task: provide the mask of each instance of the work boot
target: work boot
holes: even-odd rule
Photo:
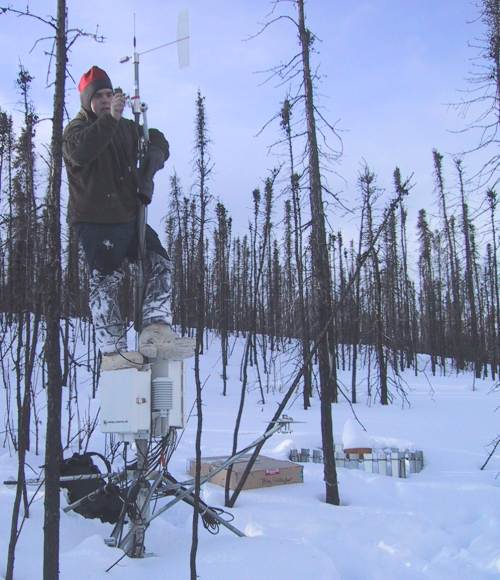
[[[143,355],[141,353],[134,351],[124,351],[120,352],[104,353],[102,357],[101,368],[102,371],[108,371],[125,369],[130,368],[141,368],[145,363]]]
[[[141,331],[139,339],[139,351],[146,357],[150,359],[154,359],[158,357],[158,353],[169,349],[169,348],[176,340],[178,338],[170,325],[163,322],[155,322],[148,325]]]

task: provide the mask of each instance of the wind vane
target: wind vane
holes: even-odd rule
[[[178,16],[177,29],[177,36],[176,40],[168,42],[138,53],[135,51],[136,47],[135,26],[135,13],[134,16],[134,61],[135,63],[135,58],[171,45],[177,44],[178,63],[180,68],[184,68],[188,66],[190,57],[189,50],[189,14],[187,9],[180,11]],[[129,56],[126,56],[120,59],[120,63],[126,63],[133,57]]]

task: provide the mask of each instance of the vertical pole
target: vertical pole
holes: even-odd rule
[[[137,457],[137,470],[134,478],[139,486],[136,498],[136,512],[131,519],[130,528],[131,539],[127,550],[128,556],[141,559],[145,555],[144,541],[147,524],[150,515],[148,495],[149,489],[149,483],[144,477],[147,469],[148,439],[136,439]],[[146,206],[139,197],[138,203],[137,224],[138,250],[137,273],[135,288],[135,302],[134,327],[137,333],[141,332],[142,326],[142,310],[145,282],[146,254],[145,235],[147,219],[147,213]],[[146,121],[142,128],[140,122],[141,112],[145,120],[146,106],[141,104],[139,81],[139,54],[136,46],[135,17],[134,13],[134,94],[132,104],[134,119],[138,135],[138,169],[140,170],[149,136]],[[137,334],[136,341],[138,348],[138,334]]]
[[[60,468],[60,459],[62,455],[61,434],[62,377],[60,345],[61,291],[61,232],[60,215],[62,168],[62,144],[67,48],[67,9],[65,0],[57,0],[56,48],[56,69],[51,146],[52,161],[50,171],[50,187],[47,196],[47,221],[48,243],[46,271],[50,273],[52,283],[45,307],[46,326],[45,357],[47,365],[47,417],[45,459],[44,537],[43,558],[43,580],[59,580],[60,506],[60,490],[59,486]]]
[[[366,453],[368,454],[364,454],[364,470],[367,472],[372,473],[373,471],[373,459],[374,457],[372,453]]]
[[[147,218],[146,206],[140,199],[137,217],[138,253],[137,271],[135,299],[134,327],[137,333],[141,332],[142,324],[142,306],[144,294],[145,264],[146,253],[145,242],[145,234]],[[140,135],[141,128],[140,126],[141,104],[139,84],[139,54],[136,49],[136,38],[134,33],[134,85],[133,112],[136,126],[140,136],[139,140],[138,151],[139,169],[144,152],[143,142],[148,136],[144,134]]]
[[[150,510],[148,498],[149,486],[149,482],[144,478],[147,468],[148,440],[144,439],[136,439],[137,455],[137,469],[134,475],[134,479],[138,482],[139,488],[136,499],[136,503],[137,509],[130,522],[130,540],[126,551],[128,556],[134,558],[143,558],[145,554],[144,542],[146,529],[148,525],[147,523],[150,517]]]
[[[400,461],[399,454],[398,450],[392,449],[391,452],[392,474],[393,477],[400,477]]]

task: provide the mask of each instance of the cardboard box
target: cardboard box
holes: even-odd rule
[[[303,483],[303,466],[287,460],[279,460],[260,455],[255,462],[249,475],[242,489],[253,489],[295,483]],[[236,461],[233,465],[230,482],[230,489],[235,489],[248,463],[251,454],[247,454]],[[223,463],[228,458],[223,456],[209,457],[202,458],[201,467],[201,476],[204,477]],[[227,474],[227,469],[224,470],[214,475],[210,482],[224,487]],[[194,478],[195,472],[195,459],[190,459],[188,471]]]

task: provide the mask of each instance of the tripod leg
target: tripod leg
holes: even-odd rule
[[[193,507],[195,507],[194,496],[192,492],[186,493],[187,489],[178,483],[176,479],[168,472],[163,478],[170,484],[172,484],[173,494],[184,502]],[[208,514],[213,519],[240,537],[246,537],[244,533],[234,526],[233,526],[222,518],[206,504],[200,500],[199,510],[201,515]]]

